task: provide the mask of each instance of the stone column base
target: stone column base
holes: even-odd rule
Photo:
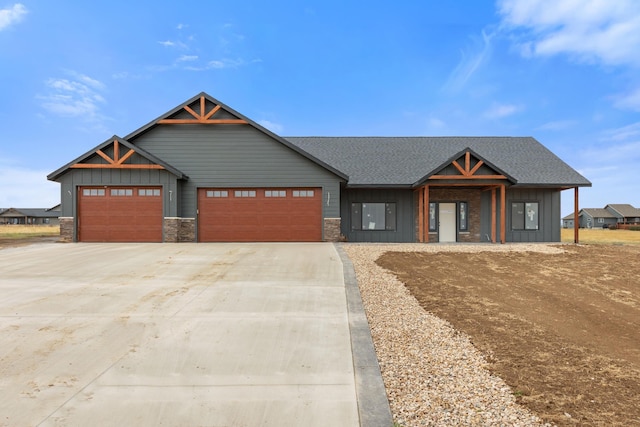
[[[196,242],[195,227],[195,218],[180,218],[180,225],[178,233],[178,242]]]
[[[341,241],[341,218],[324,218],[324,241],[330,242],[334,242]]]
[[[164,242],[170,243],[187,242],[195,242],[195,219],[193,218],[165,217],[163,223]]]
[[[74,226],[75,224],[74,217],[59,217],[60,235],[60,242],[74,242]]]

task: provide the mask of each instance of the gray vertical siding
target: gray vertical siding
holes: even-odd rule
[[[355,242],[415,242],[415,223],[413,190],[374,189],[347,189],[342,192],[341,202],[342,232],[346,237],[348,241]],[[359,231],[351,230],[351,203],[391,203],[396,203],[396,231],[384,230],[361,230]]]
[[[526,188],[508,188],[506,198],[506,242],[561,242],[561,216],[560,191],[556,189]],[[511,202],[539,202],[539,230],[512,230],[511,215]],[[483,242],[490,241],[491,229],[491,195],[489,191],[482,195],[482,213],[481,232]],[[500,194],[498,190],[497,197],[498,205],[496,219],[497,240],[500,241]]]
[[[203,187],[321,187],[323,191],[323,214],[324,218],[339,217],[340,188],[341,178],[320,166],[253,127],[246,125],[161,125],[131,141],[136,145],[161,159],[186,174],[190,179],[181,185],[180,216],[185,217],[195,217],[197,206],[197,189]]]
[[[560,191],[552,189],[536,189],[538,188],[525,189],[516,188],[507,190],[507,207],[506,240],[509,242],[561,242],[561,220]],[[511,203],[520,201],[525,202],[539,202],[539,230],[533,231],[511,231]]]

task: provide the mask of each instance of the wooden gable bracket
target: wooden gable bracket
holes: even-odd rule
[[[78,168],[93,169],[97,168],[102,169],[165,169],[163,166],[155,164],[125,164],[124,162],[132,156],[136,152],[132,149],[128,149],[130,150],[122,156],[120,156],[120,145],[117,139],[113,139],[114,147],[113,159],[100,149],[97,149],[95,153],[107,161],[107,164],[97,163],[77,163],[69,167],[72,168]]]
[[[501,174],[495,175],[476,175],[476,173],[484,163],[484,161],[479,159],[477,163],[471,168],[471,152],[466,150],[464,162],[464,168],[459,164],[457,160],[453,160],[451,164],[456,168],[460,175],[433,175],[428,179],[441,179],[445,180],[460,179],[475,179],[479,180],[494,179],[507,179],[507,177]]]
[[[200,96],[200,115],[187,105],[183,106],[184,110],[194,117],[194,119],[164,119],[158,120],[157,124],[247,124],[247,121],[240,119],[211,119],[212,116],[222,108],[218,104],[209,111],[205,113],[206,101],[205,96]]]

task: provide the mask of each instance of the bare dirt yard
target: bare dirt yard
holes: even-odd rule
[[[640,245],[566,245],[564,254],[550,254],[531,252],[487,252],[463,253],[387,252],[378,259],[377,264],[396,275],[425,310],[451,323],[453,327],[469,336],[474,344],[486,357],[490,371],[500,377],[510,386],[518,402],[547,422],[562,426],[623,426],[640,425]]]

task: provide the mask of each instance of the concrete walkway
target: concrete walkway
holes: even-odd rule
[[[351,265],[338,247],[328,244],[52,244],[0,249],[0,425],[271,426],[390,426],[391,418]]]

